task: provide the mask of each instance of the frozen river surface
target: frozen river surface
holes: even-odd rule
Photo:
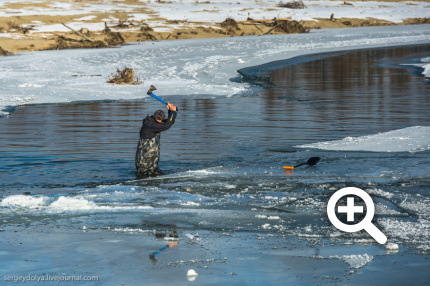
[[[81,285],[135,285],[143,280],[150,285],[162,285],[173,280],[181,285],[189,283],[185,274],[191,268],[198,272],[198,284],[269,285],[347,284],[361,285],[376,281],[380,284],[401,285],[412,279],[417,285],[429,282],[430,221],[429,132],[430,86],[416,62],[430,54],[428,45],[353,51],[294,58],[284,62],[240,70],[251,82],[231,82],[238,88],[248,84],[251,91],[232,95],[209,94],[182,95],[174,93],[162,95],[180,108],[177,122],[172,129],[162,134],[161,168],[165,175],[138,181],[134,174],[134,156],[141,119],[161,107],[151,99],[119,101],[31,105],[19,108],[9,116],[0,119],[0,170],[1,174],[0,195],[1,276],[52,275],[91,275],[99,277],[99,281],[86,282]],[[398,253],[388,253],[364,231],[352,234],[342,233],[332,226],[326,217],[326,204],[333,192],[345,186],[359,187],[371,194],[376,204],[375,224],[387,235],[388,241],[399,245]],[[316,166],[298,168],[292,172],[285,172],[282,166],[301,163],[314,156],[323,158]],[[177,231],[179,242],[162,249],[169,242],[153,233]],[[51,81],[50,75],[41,73],[38,82]]]

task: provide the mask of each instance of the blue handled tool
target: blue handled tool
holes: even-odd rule
[[[154,98],[158,100],[165,105],[167,105],[167,102],[162,99],[153,93],[154,90],[156,90],[156,87],[152,85],[151,86],[149,90],[148,90],[147,94]],[[176,111],[178,111],[178,108],[176,108]]]

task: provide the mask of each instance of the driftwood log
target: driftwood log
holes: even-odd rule
[[[138,85],[143,83],[141,82],[140,82],[138,78],[136,79],[135,80],[134,69],[125,67],[123,70],[117,69],[117,73],[110,78],[109,77],[108,83],[123,85],[129,84],[132,85]]]
[[[77,31],[66,25],[67,24],[62,23],[62,25],[74,32],[76,34],[91,42],[94,42],[94,40]]]

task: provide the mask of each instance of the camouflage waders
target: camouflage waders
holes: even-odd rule
[[[144,139],[140,138],[137,148],[135,160],[135,164],[138,176],[153,176],[160,175],[160,170],[158,165],[160,158],[160,135],[158,132],[155,137],[150,139]]]

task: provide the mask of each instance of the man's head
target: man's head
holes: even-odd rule
[[[164,122],[165,118],[165,113],[161,110],[157,110],[154,114],[153,116],[156,121],[160,122]]]

